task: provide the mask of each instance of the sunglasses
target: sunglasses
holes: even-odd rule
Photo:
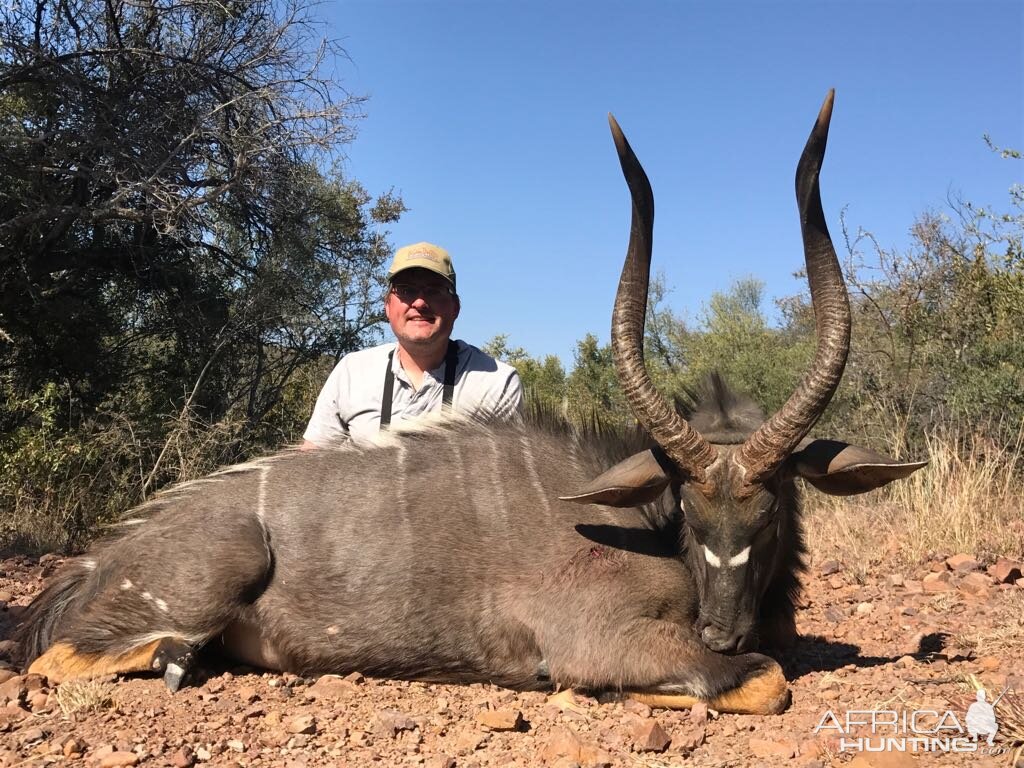
[[[392,283],[389,291],[404,303],[410,303],[421,296],[428,302],[439,300],[443,298],[456,295],[452,286],[438,285],[430,285],[407,283]]]

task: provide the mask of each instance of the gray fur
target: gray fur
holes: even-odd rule
[[[28,661],[59,640],[84,653],[118,654],[166,634],[196,645],[220,643],[224,629],[242,627],[274,650],[278,667],[303,673],[360,671],[375,676],[454,682],[491,682],[519,689],[546,688],[553,683],[605,689],[684,690],[706,697],[734,687],[771,663],[760,655],[723,656],[707,650],[692,627],[699,611],[692,576],[684,562],[679,523],[670,497],[642,508],[583,506],[557,498],[645,445],[643,435],[573,433],[563,426],[531,420],[530,424],[450,424],[403,436],[382,447],[287,452],[175,488],[130,514],[147,517],[89,554],[97,565],[89,572],[72,563],[31,607],[24,634]],[[500,456],[500,477],[477,478],[476,462],[491,465]],[[484,493],[493,481],[502,493]]]

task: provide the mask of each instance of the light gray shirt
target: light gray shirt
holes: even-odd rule
[[[379,433],[382,397],[389,354],[393,352],[391,367],[394,375],[391,426],[400,429],[401,424],[441,413],[445,364],[424,374],[420,389],[415,389],[399,361],[396,343],[388,343],[345,355],[329,376],[316,402],[311,419],[304,434],[304,439],[321,446],[351,438],[361,442],[375,440]],[[477,348],[462,341],[457,341],[458,356],[452,406],[455,413],[485,420],[512,418],[519,413],[522,401],[522,384],[515,369],[486,355]]]

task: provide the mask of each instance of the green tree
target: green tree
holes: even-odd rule
[[[315,37],[316,29],[305,0],[259,0],[250,3],[192,2],[96,3],[85,0],[41,0],[35,4],[7,3],[0,10],[0,325],[9,341],[2,351],[19,387],[31,392],[49,381],[68,382],[72,395],[90,409],[99,405],[128,378],[150,369],[153,379],[168,378],[179,397],[181,379],[195,381],[211,359],[224,360],[240,338],[258,333],[276,344],[290,318],[269,311],[265,297],[290,293],[312,328],[303,341],[312,354],[352,348],[372,319],[364,312],[343,316],[344,334],[330,330],[339,318],[337,292],[324,291],[323,274],[357,289],[378,269],[385,245],[368,224],[391,221],[401,210],[401,201],[387,197],[374,205],[357,185],[320,172],[334,150],[351,138],[360,103],[321,72],[325,56],[339,51]]]
[[[1001,431],[1005,439],[1012,439],[1024,421],[1024,303],[1024,259],[1021,254],[1021,220],[1008,215],[989,220],[987,213],[962,203],[955,206],[956,218],[931,214],[922,215],[912,228],[913,244],[904,252],[883,248],[864,231],[852,240],[848,280],[853,292],[854,326],[850,360],[844,385],[850,405],[846,418],[868,432],[884,431],[880,421],[894,414],[909,425],[911,437],[954,419],[974,424],[976,429]],[[859,250],[866,244],[872,253],[869,258]]]
[[[666,302],[671,292],[667,285],[664,272],[659,270],[650,280],[645,327],[645,364],[653,382],[658,390],[670,399],[682,394],[688,380],[686,373],[688,359],[685,344],[689,334],[686,324]]]
[[[763,282],[749,278],[736,281],[727,292],[715,292],[705,306],[695,331],[686,333],[679,343],[689,364],[683,374],[683,383],[691,388],[697,385],[712,371],[719,371],[732,387],[749,395],[769,413],[779,408],[795,387],[811,354],[805,336],[769,326],[763,310]]]
[[[522,381],[525,397],[528,402],[534,402],[545,409],[563,413],[566,406],[566,375],[560,359],[554,355],[547,355],[541,360],[532,357],[521,347],[508,347],[508,335],[498,334],[482,348],[486,353],[515,367]]]
[[[600,345],[595,335],[589,333],[577,343],[574,358],[574,367],[567,380],[568,413],[572,419],[590,421],[596,418],[622,422],[629,418],[629,411],[616,376],[611,345]]]
[[[1024,189],[1019,184],[1011,188],[1009,209],[1000,212],[955,199],[946,211],[921,214],[911,227],[911,245],[903,250],[883,247],[869,231],[850,232],[843,221],[847,258],[844,272],[850,289],[853,324],[851,349],[843,382],[825,418],[836,433],[857,434],[899,450],[901,441],[916,441],[924,434],[959,422],[961,434],[979,434],[1012,445],[1024,424],[1024,279]],[[790,333],[811,337],[814,317],[806,297],[794,297],[783,304]],[[1009,161],[1020,162],[1019,152],[991,147]]]
[[[403,213],[402,199],[389,193],[374,200],[359,183],[336,172],[334,160],[352,137],[363,99],[350,95],[326,73],[341,49],[320,37],[309,0],[91,2],[87,0],[41,0],[0,4],[0,438],[0,511],[15,519],[24,512],[64,521],[69,541],[111,511],[106,500],[135,500],[171,480],[185,479],[295,438],[309,410],[314,384],[336,358],[375,339],[380,318],[383,263],[390,251],[383,228]],[[62,483],[70,494],[49,494],[50,483]]]

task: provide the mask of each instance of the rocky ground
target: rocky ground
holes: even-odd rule
[[[540,694],[522,694],[489,686],[448,686],[366,679],[358,675],[309,679],[210,666],[193,686],[171,695],[159,680],[139,677],[50,687],[44,678],[18,675],[10,635],[20,613],[61,559],[50,555],[38,560],[17,556],[0,561],[0,767],[64,764],[93,766],[190,766],[199,764],[243,766],[560,766],[834,766],[1013,766],[1016,750],[1008,739],[1024,737],[1024,579],[1014,561],[978,564],[971,557],[938,555],[914,568],[884,566],[868,576],[837,561],[813,561],[797,620],[802,639],[783,659],[794,700],[786,714],[770,717],[723,715],[702,708],[691,712],[653,711],[634,702],[606,704],[578,698],[575,708],[559,709]],[[919,716],[919,730],[940,727],[939,736],[959,737],[955,722],[966,725],[966,709],[975,699],[975,683],[994,695],[1010,686],[995,711],[1001,730],[993,751],[857,753],[851,749],[862,736],[874,747],[883,736],[905,736],[883,726],[873,738],[865,727],[852,728],[845,746],[839,731],[849,718],[865,720],[864,710],[896,713],[901,717],[929,709],[936,714]]]

